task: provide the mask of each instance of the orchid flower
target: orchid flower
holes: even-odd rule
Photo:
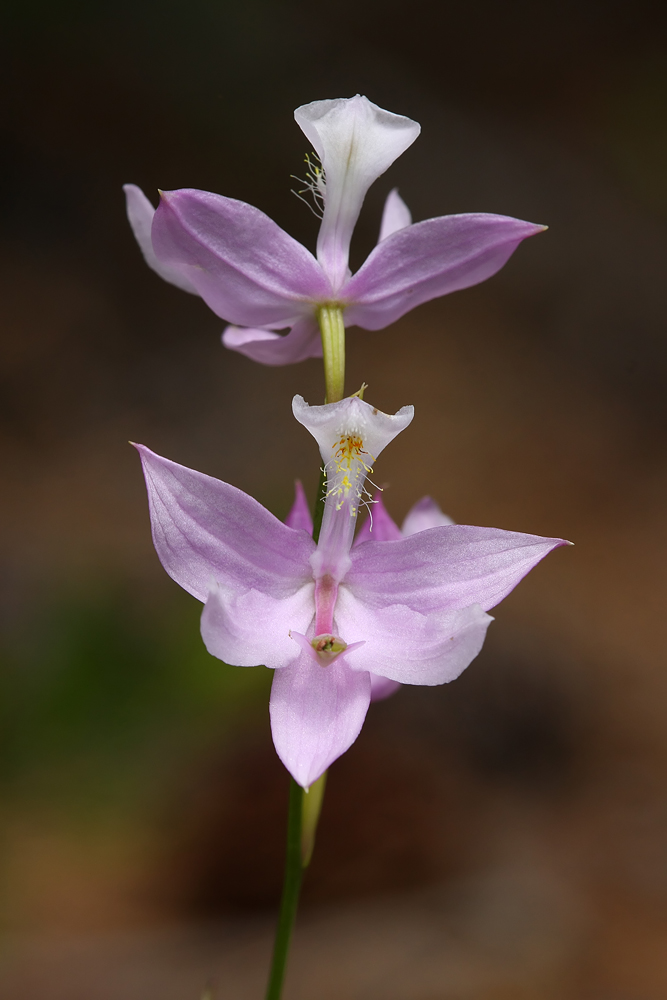
[[[310,162],[306,185],[322,214],[316,257],[258,209],[243,202],[199,190],[185,189],[162,193],[157,212],[136,185],[126,185],[128,218],[148,264],[164,279],[202,297],[216,314],[232,324],[223,335],[225,345],[265,364],[280,365],[324,355],[328,402],[339,400],[343,395],[345,325],[356,325],[369,330],[382,329],[421,303],[487,279],[503,266],[521,241],[545,228],[506,216],[480,213],[445,216],[411,224],[410,211],[394,189],[386,200],[378,244],[354,276],[349,269],[349,245],[367,190],[416,139],[421,127],[411,119],[383,110],[359,94],[353,98],[317,101],[296,109],[295,119],[314,149],[320,165]],[[289,327],[287,337],[275,332]]]
[[[237,488],[170,461],[139,445],[148,490],[153,539],[164,569],[185,589],[205,604],[200,627],[208,651],[229,664],[243,666],[263,665],[274,670],[270,707],[272,734],[279,757],[301,787],[307,788],[353,743],[361,729],[372,696],[373,677],[405,684],[436,685],[455,679],[479,652],[491,617],[485,612],[500,602],[538,561],[564,540],[488,528],[446,524],[417,531],[395,540],[364,541],[353,547],[355,524],[366,494],[365,480],[382,449],[413,420],[412,406],[388,416],[355,396],[323,406],[310,406],[298,395],[293,402],[294,417],[317,439],[326,472],[326,496],[318,544],[311,537],[302,493],[285,524]]]

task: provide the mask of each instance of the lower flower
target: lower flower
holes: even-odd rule
[[[363,527],[353,545],[358,510],[365,504],[365,479],[379,453],[413,418],[411,406],[390,417],[355,397],[324,406],[310,407],[298,396],[293,402],[294,415],[317,438],[327,473],[327,490],[321,532],[317,546],[309,533],[311,524],[302,490],[285,525],[251,497],[232,486],[164,459],[139,444],[148,489],[153,537],[159,557],[170,576],[205,604],[200,627],[208,651],[232,666],[264,665],[275,670],[270,707],[273,740],[280,758],[298,783],[307,789],[359,735],[371,698],[387,696],[399,684],[439,685],[457,677],[480,651],[491,618],[486,612],[502,600],[537,562],[565,540],[451,523],[430,500],[421,501],[410,512],[401,533],[380,504],[375,503],[375,530]]]

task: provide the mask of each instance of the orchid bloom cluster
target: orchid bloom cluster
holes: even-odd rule
[[[268,667],[274,671],[270,705],[272,733],[278,755],[297,782],[307,790],[358,737],[371,701],[386,697],[403,684],[438,685],[456,678],[480,651],[491,618],[488,613],[534,565],[564,540],[495,529],[454,524],[429,497],[417,502],[399,530],[380,501],[372,499],[366,483],[380,452],[414,419],[412,406],[388,416],[358,396],[343,398],[345,324],[378,330],[426,300],[475,284],[497,272],[522,239],[544,228],[498,215],[473,214],[442,217],[415,224],[396,190],[386,200],[378,244],[354,276],[348,266],[350,241],[367,189],[419,135],[419,125],[358,97],[309,104],[296,110],[295,118],[315,150],[320,165],[311,165],[307,184],[323,211],[315,257],[254,206],[207,192],[184,190],[163,194],[157,212],[137,187],[126,185],[129,220],[148,264],[166,280],[198,295],[229,324],[223,335],[224,344],[268,365],[324,356],[328,402],[311,407],[298,395],[292,402],[294,417],[316,438],[326,478],[321,526],[317,540],[302,487],[285,524],[237,488],[174,463],[139,445],[148,491],[154,543],[163,566],[176,582],[205,604],[200,628],[208,651],[230,665]],[[357,524],[365,506],[374,513],[358,531]]]

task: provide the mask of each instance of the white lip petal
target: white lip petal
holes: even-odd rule
[[[336,290],[347,277],[350,240],[367,190],[412,143],[420,133],[420,125],[408,118],[383,110],[360,94],[352,98],[317,101],[300,107],[295,111],[295,119],[310,142],[321,161],[326,179],[324,215],[318,239],[317,256]]]
[[[293,399],[293,416],[310,431],[319,445],[326,472],[326,499],[317,550],[310,560],[316,580],[327,574],[337,581],[343,579],[351,565],[349,555],[359,510],[369,496],[365,487],[366,476],[373,473],[373,464],[382,451],[413,419],[414,407],[404,407],[394,415],[386,414],[357,397],[349,397],[335,403],[311,407],[299,395]]]
[[[311,406],[298,394],[293,400],[292,407],[295,418],[308,429],[318,443],[323,460],[330,463],[333,452],[342,435],[358,435],[362,440],[364,450],[375,460],[383,449],[413,420],[414,406],[404,406],[394,415],[386,414],[357,397],[348,397],[336,403]]]

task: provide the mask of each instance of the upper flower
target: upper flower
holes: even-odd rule
[[[263,664],[276,670],[271,695],[272,732],[278,754],[297,781],[307,788],[357,738],[370,702],[374,677],[401,683],[432,685],[455,679],[479,652],[491,617],[485,612],[503,599],[539,560],[564,540],[447,523],[421,530],[420,510],[413,511],[414,533],[395,540],[368,540],[352,547],[356,518],[364,497],[366,476],[379,452],[413,419],[411,406],[390,417],[357,398],[311,408],[298,396],[293,403],[295,416],[317,439],[327,473],[327,495],[318,545],[307,532],[308,522],[301,496],[285,525],[247,495],[232,486],[166,460],[139,445],[148,489],[154,543],[166,571],[183,587],[203,602],[202,635],[209,652],[230,664],[244,666]]]
[[[125,185],[129,219],[148,264],[168,281],[201,296],[216,314],[235,325],[224,332],[224,344],[266,364],[283,364],[322,354],[316,323],[321,307],[342,309],[346,324],[373,330],[383,328],[419,304],[487,279],[502,267],[519,243],[545,227],[504,216],[480,213],[445,216],[412,224],[409,209],[394,190],[387,199],[378,244],[354,276],[348,266],[350,239],[368,188],[418,136],[421,126],[407,118],[385,111],[358,94],[354,98],[319,101],[297,108],[294,117],[315,150],[322,167],[312,166],[308,183],[323,210],[315,257],[259,210],[241,201],[189,188],[163,193],[157,213],[137,186]],[[286,338],[274,331],[288,327],[292,330]]]

